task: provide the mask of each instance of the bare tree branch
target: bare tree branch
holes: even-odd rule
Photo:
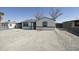
[[[49,13],[51,17],[51,19],[55,21],[58,17],[62,15],[62,12],[61,14],[59,9],[52,9],[51,13],[50,11]]]
[[[35,17],[38,21],[39,20],[43,18],[43,13],[38,12],[39,13],[36,13]]]

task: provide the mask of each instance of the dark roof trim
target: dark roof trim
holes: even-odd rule
[[[70,22],[79,21],[79,20],[69,20],[71,21],[66,21],[62,23]]]

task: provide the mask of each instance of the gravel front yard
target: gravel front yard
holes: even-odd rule
[[[78,39],[76,39],[73,38],[71,39],[70,40],[71,36],[68,37],[69,34],[65,35],[66,32],[60,31],[57,29],[58,30],[48,31],[43,31],[31,30],[27,30],[15,29],[11,29],[13,30],[8,30],[0,31],[0,51],[55,51],[53,50],[57,51],[70,50],[79,50],[78,46],[79,48],[79,38],[77,38],[75,35],[74,37]]]

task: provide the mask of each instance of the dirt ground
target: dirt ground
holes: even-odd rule
[[[63,30],[64,31],[57,29],[50,31],[46,31],[42,30],[44,31],[36,30],[28,30],[14,29],[10,29],[12,30],[8,30],[0,31],[0,51],[68,51],[79,50],[79,37],[72,34],[68,32]]]

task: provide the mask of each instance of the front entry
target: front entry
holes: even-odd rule
[[[33,29],[36,30],[36,22],[33,22]]]

